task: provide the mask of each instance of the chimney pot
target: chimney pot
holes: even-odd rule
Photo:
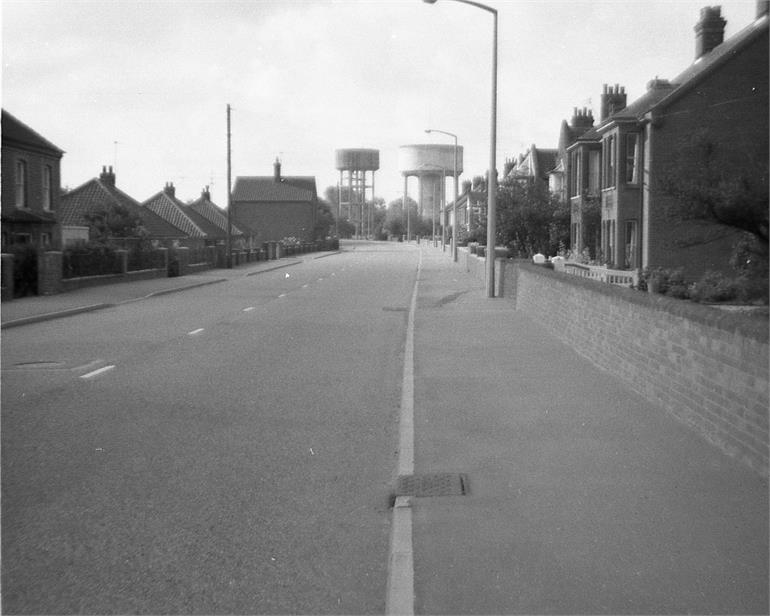
[[[724,38],[724,30],[727,22],[721,15],[721,7],[718,6],[714,7],[705,7],[701,9],[700,15],[700,19],[696,24],[694,28],[696,35],[696,49],[695,58],[696,60],[708,53],[723,42]]]
[[[274,181],[276,182],[280,182],[281,180],[281,163],[278,157],[276,157],[274,164]]]

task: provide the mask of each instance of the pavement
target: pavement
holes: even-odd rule
[[[768,482],[717,449],[549,333],[547,314],[536,320],[517,312],[511,300],[486,298],[482,283],[451,262],[451,253],[423,244],[414,338],[414,398],[415,474],[464,474],[468,489],[467,495],[412,497],[415,614],[768,614]]]
[[[483,283],[452,262],[450,253],[422,242],[422,263],[415,321],[414,391],[415,474],[462,473],[468,481],[466,495],[412,497],[415,612],[437,614],[768,614],[768,482],[724,454],[550,334],[546,315],[539,321],[518,313],[510,300],[485,298]],[[106,285],[53,296],[21,299],[2,304],[2,328],[99,308],[298,264],[325,253],[179,277]]]
[[[290,257],[276,260],[256,262],[237,266],[230,269],[213,269],[194,274],[177,277],[168,277],[126,282],[119,282],[74,290],[69,292],[46,296],[36,296],[20,298],[5,302],[0,307],[0,320],[2,329],[43,321],[65,317],[75,314],[108,308],[119,304],[143,299],[162,294],[182,291],[205,285],[220,283],[237,277],[254,275],[299,264],[304,260],[321,258],[337,252],[306,253],[300,257]]]

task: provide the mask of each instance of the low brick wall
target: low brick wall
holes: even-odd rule
[[[621,378],[640,394],[695,430],[712,443],[763,475],[768,476],[768,387],[768,318],[753,317],[578,278],[528,263],[507,261],[503,267],[504,295],[517,309],[548,325],[549,330],[599,367]]]

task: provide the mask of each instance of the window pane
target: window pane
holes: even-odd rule
[[[638,168],[637,159],[638,141],[636,133],[631,133],[626,136],[626,183],[638,183]]]

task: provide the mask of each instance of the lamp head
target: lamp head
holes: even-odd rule
[[[435,4],[437,0],[423,0],[423,2],[430,4]]]

